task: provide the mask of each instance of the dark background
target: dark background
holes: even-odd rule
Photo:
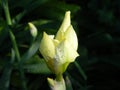
[[[79,43],[79,47],[78,51],[80,55],[76,60],[77,65],[74,63],[70,64],[69,68],[67,70],[64,75],[64,77],[68,76],[72,84],[73,90],[120,90],[120,77],[119,79],[120,73],[120,32],[120,0],[8,0],[11,17],[13,22],[12,29],[16,39],[21,56],[27,51],[30,46],[32,41],[32,37],[29,32],[29,29],[27,23],[32,22],[37,28],[41,40],[43,31],[45,31],[49,34],[55,34],[57,31],[64,17],[64,13],[68,10],[72,11],[71,12],[71,18],[72,24],[78,36]],[[0,89],[1,90],[21,90],[21,82],[19,74],[16,68],[16,60],[12,65],[12,72],[3,77],[6,69],[5,69],[8,65],[11,54],[10,53],[12,45],[9,35],[6,28],[7,26],[4,10],[2,7],[2,0],[0,0],[0,11],[0,76],[1,80],[0,87],[5,84],[6,77],[11,77],[7,79],[10,83],[6,89]],[[28,90],[40,90],[44,88],[45,90],[49,90],[46,78],[55,76],[46,70],[42,66],[36,65],[42,57],[37,50],[36,53],[32,56],[29,59],[24,65],[25,69],[24,69]],[[11,70],[9,67],[8,71]]]

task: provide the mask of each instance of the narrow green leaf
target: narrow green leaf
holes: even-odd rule
[[[2,24],[0,26],[0,37],[3,37],[1,38],[0,39],[0,46],[1,46],[8,35],[8,29],[4,27],[6,26]],[[2,22],[2,21],[1,20],[1,22]]]
[[[66,90],[73,90],[71,82],[68,76],[67,76],[65,80],[66,82]]]
[[[42,4],[47,2],[48,1],[50,0],[38,0],[34,1],[34,2],[30,0],[29,2],[27,1],[25,6],[24,4],[22,3],[26,1],[22,0],[22,2],[20,2],[20,6],[23,6],[24,10],[15,16],[12,21],[14,22],[14,24],[18,23],[25,15],[31,12],[33,13],[33,9],[34,10]],[[18,3],[17,1],[16,3]]]
[[[40,62],[35,64],[25,65],[24,68],[26,71],[26,72],[31,73],[37,73],[46,74],[50,74],[51,72],[44,61],[40,61]]]
[[[11,60],[6,64],[1,77],[0,80],[0,90],[9,90],[10,78],[12,70],[12,65],[15,59],[15,53],[12,49],[12,53]]]
[[[29,49],[23,56],[21,59],[20,64],[22,64],[28,60],[36,53],[39,48],[40,43],[41,39],[41,35],[39,35],[38,40],[37,38],[36,42],[33,43]]]
[[[81,83],[68,73],[66,73],[67,75],[71,80],[73,87],[74,85],[80,87],[78,88],[84,88],[84,87]],[[81,90],[83,89],[79,89]]]
[[[35,56],[34,56],[28,60],[27,61],[24,65],[25,66],[23,66],[26,71],[26,72],[31,73],[37,73],[46,74],[50,74],[51,72],[47,66],[44,60],[38,57],[40,56],[37,55]]]
[[[80,73],[86,81],[87,79],[87,77],[80,65],[75,61],[74,63],[75,65],[78,69]]]

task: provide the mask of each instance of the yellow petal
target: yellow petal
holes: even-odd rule
[[[56,55],[55,53],[56,62],[58,62],[62,64],[66,62],[73,62],[78,55],[79,57],[79,55],[76,50],[72,47],[71,46],[69,42],[65,39],[65,40],[62,41],[56,48]]]
[[[76,51],[78,47],[78,41],[77,36],[72,26],[73,25],[70,25],[65,33],[65,36],[64,36],[66,40],[70,43],[71,47],[73,47]]]
[[[55,46],[56,48],[60,42],[58,40],[54,39],[53,41]]]
[[[63,78],[59,81],[51,79],[52,78],[47,78],[49,86],[50,86],[51,90],[66,90],[65,82]]]
[[[55,81],[53,79],[49,78],[47,78],[47,80],[51,88],[55,86]]]
[[[48,36],[52,39],[54,39],[54,35],[50,35]]]
[[[75,49],[73,49],[67,40],[63,40],[56,48],[56,53],[54,62],[56,66],[55,69],[56,67],[56,71],[59,71],[56,73],[63,73],[66,69],[69,64],[69,63],[73,62],[76,58],[78,55],[79,57],[79,55]]]
[[[64,33],[70,25],[71,21],[70,16],[70,11],[67,11],[65,14],[64,20],[63,20],[62,24],[59,29],[56,36],[56,39],[60,41],[64,39],[64,36],[63,38]]]
[[[55,55],[55,48],[54,43],[52,38],[44,32],[43,37],[40,44],[40,48],[39,49],[41,53],[45,59],[47,61],[53,59],[53,58]]]

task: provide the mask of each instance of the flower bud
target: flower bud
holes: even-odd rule
[[[70,15],[70,11],[66,11],[64,19],[56,35],[56,37],[53,36],[55,35],[47,35],[44,31],[43,37],[40,44],[40,48],[39,49],[45,60],[48,66],[53,73],[57,75],[62,74],[64,73],[68,66],[71,62],[75,62],[73,61],[80,55],[77,52],[78,45],[78,41],[77,36],[71,24]]]
[[[33,25],[35,24],[29,23],[28,23],[30,30],[31,35],[35,38],[37,35],[37,28]]]
[[[66,90],[65,82],[63,78],[62,79],[61,81],[57,81],[50,78],[47,78],[49,86],[50,86],[51,90]]]

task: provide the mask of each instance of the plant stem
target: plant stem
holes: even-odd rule
[[[63,79],[63,75],[62,74],[58,74],[57,76],[56,74],[56,81],[61,81]]]
[[[22,82],[22,90],[27,90],[25,79],[25,78],[22,66],[23,65],[19,64],[19,69]]]
[[[6,19],[8,25],[12,25],[12,23],[11,19],[8,5],[8,1],[6,0],[2,0],[2,4],[3,6]],[[9,32],[10,36],[13,46],[14,49],[16,54],[17,60],[20,61],[20,56],[18,48],[16,42],[15,37],[11,30],[9,28]]]
[[[22,64],[20,64],[20,62],[21,60],[19,51],[17,45],[14,34],[13,34],[11,30],[9,30],[10,36],[13,46],[14,49],[16,54],[17,59],[19,63],[18,66],[21,78],[22,82],[22,86],[23,90],[27,90],[25,79],[24,73],[23,70]]]
[[[18,66],[21,78],[22,84],[22,86],[23,90],[27,90],[25,79],[23,68],[21,63],[20,62],[21,60],[19,51],[17,45],[14,34],[13,34],[11,30],[9,30],[10,36],[13,46],[14,49],[16,54],[16,57],[18,61]]]
[[[8,3],[8,1],[6,0],[2,0],[2,3],[5,14],[6,20],[8,25],[12,25],[12,23],[9,10]]]
[[[16,42],[15,37],[11,29],[8,29],[9,31],[11,42],[12,40],[13,47],[15,51],[17,60],[18,60],[18,63],[20,63],[20,59],[21,61],[19,50]],[[5,15],[6,19],[8,25],[12,25],[12,21],[10,15],[8,4],[8,1],[6,0],[2,0],[2,3]],[[25,79],[23,68],[21,64],[18,64],[18,66],[21,78],[22,82],[22,90],[27,90]]]
[[[20,55],[16,42],[15,37],[11,30],[9,30],[10,37],[13,45],[13,47],[15,51],[16,55],[18,61],[20,61]]]

